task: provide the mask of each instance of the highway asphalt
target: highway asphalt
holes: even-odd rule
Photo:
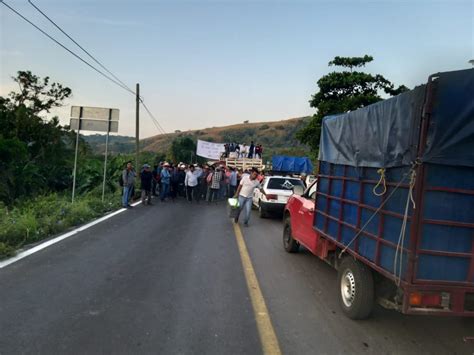
[[[215,205],[192,205],[180,201],[150,206],[140,205],[0,270],[0,354],[261,354],[262,350],[258,328],[244,273],[233,227],[223,203]],[[290,255],[283,250],[281,241],[282,225],[279,219],[259,219],[254,211],[249,229],[242,227],[244,238],[282,353],[289,354],[474,354],[474,342],[464,341],[463,337],[474,337],[474,319],[408,316],[377,307],[372,318],[364,321],[353,321],[346,318],[339,309],[337,298],[336,271],[306,251]]]

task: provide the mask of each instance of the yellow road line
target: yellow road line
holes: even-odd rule
[[[265,302],[247,249],[239,224],[233,223],[235,233],[241,259],[248,288],[253,308],[262,347],[263,353],[266,354],[281,354],[281,352],[278,341]]]

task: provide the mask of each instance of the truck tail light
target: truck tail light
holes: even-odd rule
[[[412,292],[409,297],[409,301],[411,306],[424,307],[445,307],[445,296],[440,293],[430,293]],[[449,295],[448,297],[448,304],[449,302]]]
[[[422,297],[421,293],[417,292],[411,292],[409,298],[409,302],[411,306],[421,306],[422,301]]]
[[[267,200],[277,200],[278,198],[278,196],[273,194],[267,194],[266,196]]]

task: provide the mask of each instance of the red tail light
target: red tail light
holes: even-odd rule
[[[441,294],[431,293],[426,293],[414,292],[410,294],[409,301],[411,306],[424,307],[438,307],[442,306],[442,296]]]
[[[266,196],[267,200],[277,200],[278,198],[278,196],[276,195],[271,194],[267,194]]]

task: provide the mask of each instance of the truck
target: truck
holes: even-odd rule
[[[474,317],[474,69],[432,74],[426,84],[394,97],[351,112],[325,117],[322,122],[317,179],[304,193],[298,186],[287,203],[284,213],[283,246],[288,253],[297,252],[301,246],[337,269],[337,292],[341,309],[351,319],[369,318],[375,303],[406,314]]]

